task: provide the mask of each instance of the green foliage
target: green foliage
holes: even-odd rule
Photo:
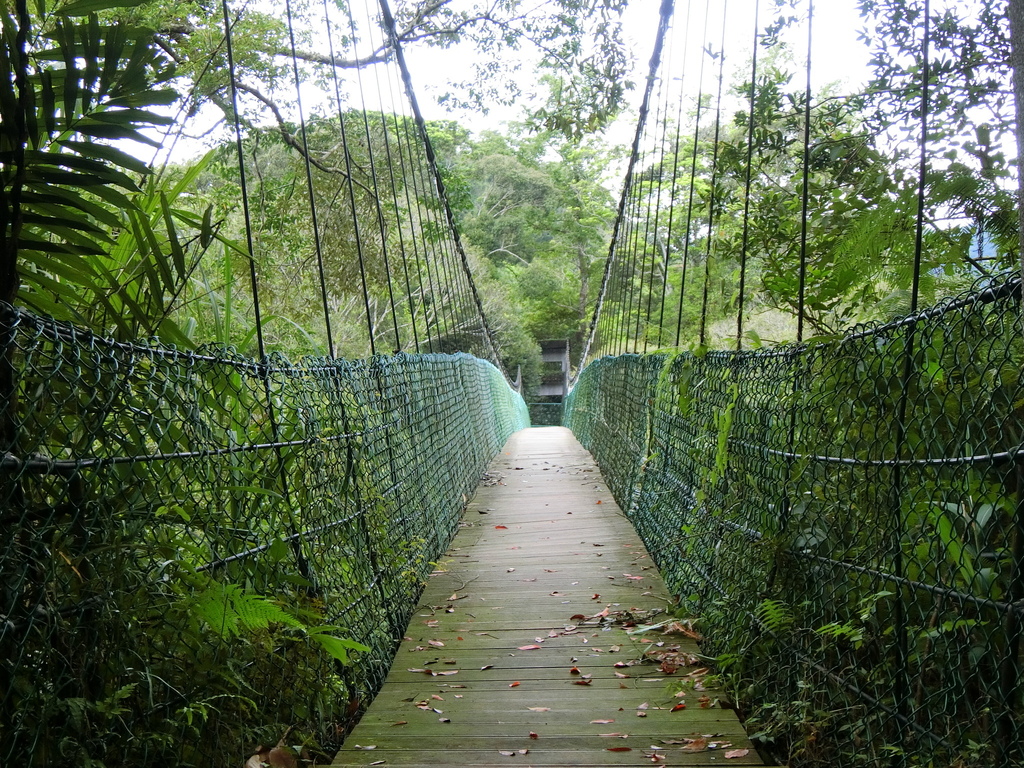
[[[821,339],[806,346],[745,352],[606,357],[588,365],[568,400],[567,423],[596,457],[616,498],[636,526],[673,590],[701,620],[704,653],[715,656],[761,739],[777,749],[778,759],[802,766],[887,765],[893,754],[903,754],[908,765],[1015,765],[1022,726],[1014,681],[1004,675],[1016,652],[1009,596],[1018,590],[1020,471],[1000,457],[1024,440],[1019,417],[1024,397],[1020,304],[1012,285],[994,284],[998,298],[967,301],[909,324],[898,323],[843,338]],[[911,733],[900,716],[922,726]]]

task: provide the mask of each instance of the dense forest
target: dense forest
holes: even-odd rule
[[[413,349],[411,309],[392,308],[386,297],[400,260],[407,271],[412,230],[402,233],[399,211],[382,210],[372,187],[386,171],[395,196],[421,185],[386,156],[414,130],[409,116],[380,111],[296,114],[286,106],[291,73],[325,80],[329,67],[300,23],[316,9],[297,5],[287,19],[253,10],[239,17],[234,46],[241,154],[232,135],[227,63],[215,41],[219,8],[134,2],[87,18],[99,3],[79,2],[51,9],[39,4],[28,42],[6,39],[8,67],[23,44],[36,110],[23,128],[5,112],[6,145],[15,148],[26,130],[25,170],[4,163],[6,203],[18,191],[21,219],[8,225],[6,299],[124,340],[153,336],[184,347],[219,341],[252,353],[255,331],[247,270],[250,244],[265,294],[268,348],[293,356],[326,351],[325,317],[330,314],[342,356],[361,357],[371,349],[362,318],[369,312],[383,349]],[[841,83],[805,94],[798,45],[786,29],[799,25],[800,11],[784,3],[760,40],[762,60],[750,109],[743,102],[751,87],[738,62],[717,104],[711,88],[681,105],[678,119],[665,121],[658,141],[667,151],[643,151],[632,186],[636,208],[664,210],[660,231],[646,233],[639,248],[658,252],[647,279],[664,283],[659,317],[606,342],[654,348],[694,343],[699,325],[708,325],[711,346],[725,342],[735,312],[741,240],[749,263],[747,344],[793,339],[798,243],[808,241],[807,318],[813,334],[833,334],[858,322],[894,316],[907,308],[917,189],[914,73],[920,64],[914,32],[920,16],[912,3],[861,3],[865,40],[872,49],[870,81],[864,91],[846,94]],[[519,124],[474,136],[453,119],[429,124],[441,176],[508,370],[522,367],[528,383],[536,381],[539,338],[567,338],[578,355],[596,301],[626,150],[609,146],[600,133],[620,108],[630,79],[614,4],[597,4],[591,22],[560,27],[555,6],[503,39],[497,19],[443,6],[405,9],[407,39],[442,46],[469,43],[498,62],[530,39],[547,41],[562,68],[542,77],[547,94]],[[1018,251],[1008,24],[1000,2],[937,10],[931,69],[938,88],[931,107],[923,298],[930,301],[1014,264]],[[189,116],[205,129],[206,156],[149,166],[131,143],[165,159],[177,137],[195,130]],[[463,99],[516,99],[510,79],[482,71]],[[347,59],[336,53],[335,70],[359,71],[387,58],[379,45]],[[326,281],[326,311],[308,299],[318,293],[317,259]],[[682,283],[706,272],[707,299]],[[355,263],[363,260],[369,300],[361,301]],[[814,214],[804,226],[799,201],[804,185]],[[17,83],[9,81],[4,104],[10,114],[18,102]],[[70,52],[80,54],[76,80],[67,77]],[[810,138],[808,180],[803,183],[805,132]],[[343,182],[362,174],[344,205]],[[435,312],[444,299],[428,302],[423,289],[423,313]],[[243,210],[238,156],[248,179]],[[706,222],[713,207],[718,224],[709,241]],[[319,213],[315,234],[309,213],[311,198]],[[445,348],[462,348],[454,327]],[[360,216],[380,224],[353,229]]]

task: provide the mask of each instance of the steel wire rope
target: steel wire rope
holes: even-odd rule
[[[434,319],[435,332],[450,335],[451,329],[443,327],[449,323],[445,313],[445,305],[438,302],[440,294],[440,275],[435,282],[435,274],[439,268],[436,250],[436,239],[431,231],[433,223],[424,211],[424,202],[425,190],[429,188],[422,178],[422,163],[418,162],[413,150],[419,150],[419,144],[410,135],[410,119],[406,119],[403,127],[412,167],[412,176],[413,195],[416,200],[417,221],[423,248],[423,268],[427,274],[427,281],[430,292],[429,297],[429,304],[425,304],[424,316],[429,328],[429,319],[432,312]],[[442,351],[439,341],[442,337],[438,334],[438,352]],[[431,341],[430,351],[435,351]],[[442,327],[438,332],[439,322]]]
[[[617,333],[618,344],[616,348],[619,353],[630,353],[629,334],[633,318],[632,307],[637,275],[636,268],[639,245],[638,237],[640,213],[642,206],[643,176],[642,172],[631,179],[630,203],[626,217],[626,231],[623,237],[626,255],[620,270],[623,277],[621,285],[622,297],[620,301],[621,310],[619,327]],[[646,158],[646,146],[643,146],[638,157],[638,164],[641,169]]]
[[[632,350],[635,354],[638,348],[640,321],[640,309],[644,280],[644,265],[646,261],[647,239],[650,221],[650,205],[653,188],[653,169],[645,169],[648,157],[651,140],[648,123],[645,127],[638,164],[641,170],[634,178],[632,191],[633,207],[632,213],[627,219],[628,266],[624,265],[624,273],[627,277],[626,286],[628,297],[623,317],[623,327],[621,334],[624,352],[630,352],[630,329],[634,325]],[[653,124],[658,125],[663,101],[661,97],[664,81],[664,77],[656,76],[657,91],[654,97],[656,101]],[[642,215],[644,204],[644,190],[646,180],[651,188],[647,196],[646,216]],[[633,305],[634,296],[638,297],[635,311]],[[664,58],[659,64],[659,70],[664,68]],[[644,242],[641,244],[641,228],[644,232]],[[655,154],[652,147],[650,153]]]
[[[661,118],[661,137],[657,144],[658,156],[657,191],[654,206],[653,236],[650,241],[651,255],[651,270],[645,314],[645,327],[643,353],[646,353],[649,342],[652,304],[654,293],[655,272],[656,266],[660,261],[658,257],[658,230],[661,216],[662,194],[664,187],[664,177],[665,148],[667,136],[669,103],[667,94],[672,70],[672,54],[675,46],[669,45],[667,58],[663,67],[664,74],[659,87],[659,101],[664,105],[664,113]],[[662,274],[662,295],[667,283],[667,265]]]
[[[704,102],[703,83],[705,65],[708,55],[706,48],[708,37],[708,27],[710,16],[710,0],[705,0],[703,32],[699,71],[690,167],[690,176],[687,207],[686,222],[676,329],[674,347],[680,345],[690,247],[692,242],[693,212],[695,201],[698,148],[700,129],[700,120]]]
[[[670,187],[665,240],[665,256],[663,268],[663,278],[659,314],[657,347],[661,347],[663,343],[664,319],[672,245],[672,235],[675,207],[675,201],[678,177],[680,138],[682,134],[682,110],[685,82],[686,66],[688,57],[690,36],[689,31],[693,0],[687,0],[686,18],[683,27],[682,65],[680,70],[676,117],[673,141],[673,151],[672,178]],[[673,41],[678,27],[673,26]]]
[[[653,51],[651,56],[645,89],[639,112],[637,127],[634,137],[616,217],[609,245],[609,250],[602,277],[602,283],[595,306],[587,336],[572,383],[575,384],[587,362],[601,316],[601,312],[616,254],[616,245],[638,150],[648,111],[650,97],[660,60],[669,21],[674,10],[674,0],[662,0],[659,12],[659,24]]]
[[[376,155],[366,102],[366,92],[364,86],[362,67],[356,67],[356,82],[360,98],[363,130],[366,142],[367,159],[374,200],[374,207],[380,238],[380,248],[386,281],[395,345],[391,349],[400,349],[401,344],[391,282],[388,248],[387,227],[380,195],[380,185],[378,180]],[[351,4],[347,3],[346,10],[353,52],[358,60],[359,36]],[[367,13],[367,26],[372,29],[371,15]]]
[[[632,218],[632,259],[628,273],[631,277],[629,284],[629,296],[625,339],[628,352],[629,348],[630,326],[633,326],[632,341],[632,350],[634,354],[638,352],[640,331],[641,307],[643,300],[644,272],[649,244],[651,200],[654,192],[654,173],[653,166],[644,170],[649,155],[656,156],[654,142],[663,104],[662,93],[665,78],[658,76],[657,81],[657,90],[655,96],[654,137],[645,129],[646,141],[642,150],[640,160],[641,172],[635,186],[635,214]],[[633,301],[636,295],[636,307],[634,312]],[[645,194],[645,181],[649,191]],[[648,123],[646,128],[650,128],[652,123]],[[664,67],[664,60],[659,69]]]
[[[339,126],[346,173],[346,180],[359,272],[369,344],[371,355],[375,353],[375,332],[373,316],[371,311],[368,286],[366,276],[363,243],[359,226],[358,208],[355,193],[355,184],[352,171],[353,164],[349,145],[339,79],[336,66],[332,66],[331,71],[339,122]],[[328,1],[323,0],[325,27],[329,53],[332,63],[336,61]]]
[[[406,293],[409,303],[410,319],[416,352],[419,351],[418,335],[415,326],[415,315],[412,303],[412,291],[407,268],[405,242],[402,223],[402,217],[399,206],[399,197],[395,174],[395,160],[391,150],[388,123],[383,107],[384,102],[381,84],[380,71],[381,67],[377,66],[373,69],[378,101],[381,105],[381,126],[391,190],[391,200],[395,218],[393,227],[398,237],[399,249],[399,256],[403,266]],[[388,276],[389,295],[393,316],[397,316],[392,284],[391,268],[388,256],[385,252],[385,263]],[[386,80],[388,84],[389,106],[393,117],[395,117],[394,94],[389,67]],[[374,25],[370,25],[371,48],[374,42],[373,31]],[[368,4],[364,2],[369,18],[370,12]]]
[[[295,89],[296,107],[298,111],[304,167],[306,179],[314,241],[320,291],[330,358],[336,357],[333,337],[320,231],[307,130],[307,125],[302,103],[301,88],[296,50],[292,6],[291,0],[285,0],[285,5],[292,67]]]
[[[911,315],[917,314],[924,243],[924,235],[928,154],[927,142],[929,122],[931,65],[930,60],[930,0],[923,0],[922,6],[924,19],[922,34],[920,75],[921,81],[919,154],[916,202],[915,236],[911,288]],[[893,623],[895,631],[896,652],[895,711],[901,719],[907,720],[911,682],[907,664],[909,656],[906,608],[901,594],[896,596]],[[907,417],[910,383],[913,375],[917,330],[918,324],[906,325],[901,386],[897,404],[894,456],[901,459],[908,438]],[[904,576],[902,533],[903,523],[900,500],[904,481],[902,464],[896,464],[892,471],[891,530],[892,572],[898,579]]]
[[[750,233],[750,206],[754,145],[754,124],[756,107],[758,60],[760,0],[754,0],[754,28],[750,87],[749,92],[749,112],[747,130],[746,162],[744,185],[744,201],[741,246],[740,269],[738,292],[736,351],[742,350],[746,280]]]
[[[798,287],[797,342],[803,342],[806,307],[807,248],[808,242],[809,193],[812,102],[812,64],[814,0],[808,0],[807,44],[805,68],[805,85],[803,119],[803,139],[800,240],[799,250]]]
[[[414,259],[417,268],[418,288],[421,297],[423,292],[422,276],[419,272],[419,255],[418,240],[412,227],[413,208],[409,193],[410,169],[406,167],[406,157],[402,139],[403,133],[401,124],[408,124],[408,116],[405,112],[403,103],[401,122],[395,105],[400,102],[395,98],[394,79],[389,76],[388,81],[389,98],[392,105],[392,114],[398,151],[406,210],[406,220],[408,224]],[[405,282],[415,349],[418,354],[420,351],[420,339],[416,321],[417,312],[413,289],[411,282],[401,223],[398,228],[401,245],[403,274]],[[432,349],[429,339],[429,330],[425,327],[428,348]],[[395,203],[396,219],[398,216],[398,200],[396,195]]]
[[[500,369],[507,381],[511,381],[502,363],[498,346],[489,327],[483,305],[474,281],[466,253],[463,247],[454,215],[446,194],[444,185],[424,119],[420,110],[402,47],[388,0],[379,0],[385,27],[391,39],[403,81],[416,123],[420,131],[427,160],[435,181],[437,194],[443,208],[454,248],[461,261],[465,279],[469,287],[479,315],[483,337],[492,356],[492,362]]]
[[[718,179],[719,144],[721,123],[721,109],[724,75],[725,47],[728,0],[723,0],[722,7],[723,11],[721,45],[719,53],[719,62],[718,85],[716,101],[716,113],[712,157],[712,163],[708,202],[708,226],[705,252],[704,279],[702,293],[699,339],[700,347],[706,346],[707,317],[709,297],[711,259],[714,251],[713,245],[716,204],[716,186]]]
[[[277,463],[277,473],[280,479],[286,516],[293,533],[297,533],[293,513],[293,506],[288,475],[281,446],[280,427],[270,381],[259,297],[259,284],[254,253],[253,230],[249,202],[238,97],[238,93],[228,0],[221,0],[229,78],[233,122],[246,243],[249,259],[249,272],[253,301],[253,311],[259,357],[259,378],[263,385],[266,407]],[[292,548],[300,574],[308,581],[313,592],[318,590],[313,574],[302,550],[302,540],[295,540]]]

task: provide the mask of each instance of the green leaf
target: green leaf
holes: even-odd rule
[[[348,651],[351,650],[366,652],[371,651],[369,647],[355,641],[340,638],[319,632],[311,632],[308,636],[312,640],[320,644],[323,649],[333,657],[342,663],[349,663]]]
[[[83,157],[107,163],[113,163],[134,172],[145,175],[152,174],[152,170],[147,164],[135,157],[123,151],[108,145],[89,142],[63,140],[56,143],[76,152]]]
[[[149,0],[79,0],[55,11],[56,15],[67,16],[82,16],[114,8],[124,8],[137,7],[143,4]]]

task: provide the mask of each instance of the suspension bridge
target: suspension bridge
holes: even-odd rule
[[[438,27],[493,23],[497,6],[477,17],[430,17],[439,8],[317,3],[266,9],[223,0],[213,22],[199,15],[154,27],[117,4],[81,0],[57,8],[18,6],[2,23],[3,289],[0,376],[0,758],[31,766],[268,766],[573,765],[1024,766],[1024,505],[1019,207],[1005,145],[1015,125],[1010,62],[985,59],[984,49],[1015,53],[1010,27],[1019,4],[979,3],[974,17],[928,2],[889,5],[892,46],[873,51],[891,69],[888,84],[845,96],[813,79],[819,29],[812,0],[773,16],[761,3],[662,2],[616,215],[578,337],[560,426],[535,428],[503,347],[502,307],[481,289],[487,266],[460,237],[449,169],[418,104],[406,48]],[[231,138],[198,161],[155,172],[108,141],[132,139],[169,149],[144,131],[173,125],[219,108]],[[781,344],[761,344],[768,308],[785,317]],[[284,318],[283,281],[301,292],[300,322]],[[884,126],[856,112],[874,97],[889,99]],[[308,342],[311,355],[292,362],[279,351],[288,337]],[[294,272],[264,254],[302,253]],[[175,71],[192,73],[191,88],[168,91]],[[728,66],[744,70],[739,87],[727,88]],[[789,91],[788,60],[804,79]],[[897,158],[879,174],[883,145]],[[179,104],[174,121],[155,109]]]

